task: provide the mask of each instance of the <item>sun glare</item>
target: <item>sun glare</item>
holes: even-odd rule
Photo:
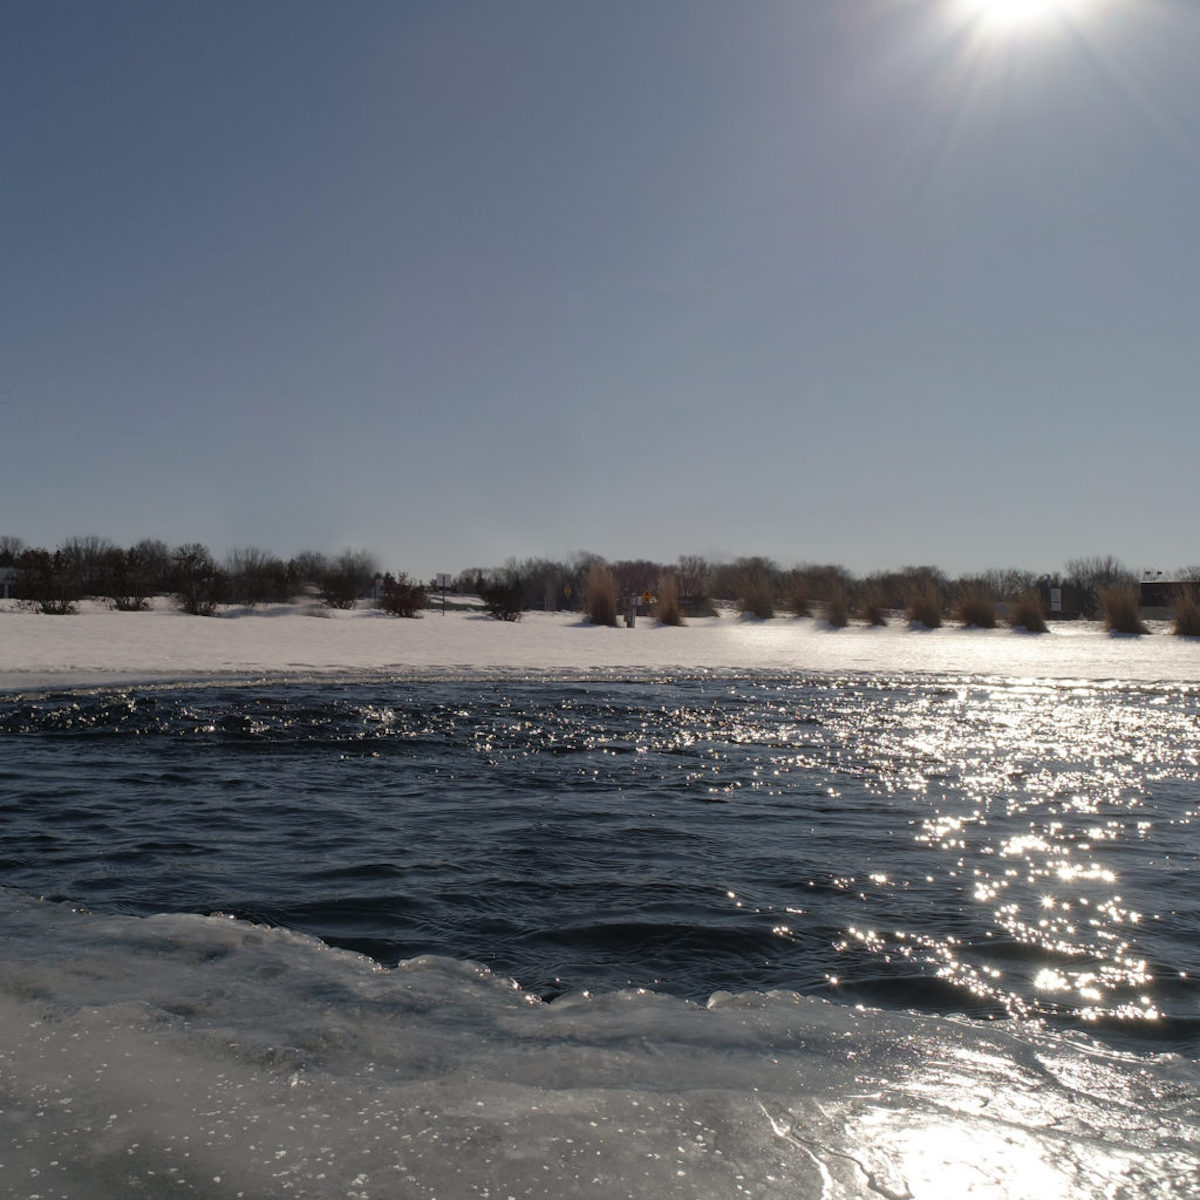
[[[960,6],[968,20],[977,27],[992,33],[1012,33],[1035,30],[1070,14],[1070,10],[1079,7],[1079,0],[960,0]]]

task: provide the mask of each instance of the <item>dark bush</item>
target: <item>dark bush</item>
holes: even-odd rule
[[[390,572],[384,575],[381,584],[379,600],[379,607],[391,615],[404,618],[416,618],[420,616],[420,610],[428,605],[428,597],[425,588],[414,581],[410,581],[403,571],[394,576]]]
[[[26,543],[19,537],[12,535],[0,535],[0,568],[15,568],[19,557],[27,548]]]
[[[148,608],[150,597],[156,592],[157,574],[155,567],[136,546],[124,550],[114,547],[107,556],[105,560],[103,593],[118,611],[141,611]]]
[[[150,576],[151,584],[150,596],[171,591],[171,579],[173,566],[172,553],[166,543],[157,539],[143,539],[132,548]]]
[[[497,581],[478,586],[478,593],[483,601],[486,613],[494,619],[510,622],[519,621],[525,608],[522,589],[519,583],[515,581],[506,582]]]
[[[375,562],[370,555],[362,551],[347,550],[340,553],[327,568],[320,582],[320,596],[330,608],[349,609],[354,607],[358,599],[367,592],[374,578],[376,570]]]
[[[230,603],[251,607],[273,603],[288,603],[294,594],[295,586],[287,564],[274,555],[256,548],[240,548],[230,552],[225,560],[228,579],[228,599]]]
[[[186,614],[199,616],[213,616],[226,594],[226,576],[216,564],[208,548],[199,542],[180,545],[173,554],[173,586],[179,609]]]
[[[61,545],[58,550],[67,571],[72,578],[80,596],[102,596],[106,594],[106,573],[112,554],[120,551],[111,541],[96,534],[68,538]]]
[[[67,615],[75,612],[79,592],[78,579],[71,565],[60,550],[52,554],[43,548],[31,548],[22,552],[17,559],[16,568],[15,594],[25,605],[49,615]]]
[[[305,550],[289,559],[286,565],[288,584],[291,594],[321,592],[324,580],[332,568],[327,556],[321,552]]]

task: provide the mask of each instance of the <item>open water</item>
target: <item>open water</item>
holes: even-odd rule
[[[387,1185],[360,1160],[342,1176],[299,1135],[274,1131],[282,1151],[210,1137],[203,1172],[175,1158],[174,1188],[216,1196],[295,1195],[1046,1195],[1200,1195],[1200,694],[1195,687],[860,676],[665,680],[417,682],[173,688],[15,696],[0,701],[0,880],[8,927],[0,942],[0,997],[34,1009],[45,1044],[14,1040],[0,1058],[25,1085],[13,1112],[69,1087],[46,1064],[68,1048],[120,1039],[147,1079],[164,1072],[159,1045],[200,1059],[168,1120],[158,1086],[95,1085],[85,1146],[104,1107],[125,1111],[140,1140],[106,1131],[95,1150],[66,1156],[17,1120],[9,1151],[28,1197],[151,1193],[167,1169],[166,1140],[231,1102],[229,1047],[257,1047],[238,1089],[267,1088],[255,1103],[260,1121],[296,1102],[270,1089],[321,1086],[326,1108],[392,1113],[394,1153]],[[458,1129],[451,1156],[400,1154],[423,1122],[457,1120],[473,1096],[494,1123]],[[417,1063],[378,1022],[389,1004],[408,1014],[406,1037],[456,1049]],[[343,1167],[362,1151],[355,1118],[327,1114]],[[498,1118],[499,1088],[521,1086],[539,1098],[512,1101]],[[964,1128],[977,1147],[960,1162],[949,1147]],[[648,1094],[679,1111],[647,1120]],[[731,1108],[687,1108],[719,1090]],[[79,1126],[59,1121],[60,1140],[80,1143]]]

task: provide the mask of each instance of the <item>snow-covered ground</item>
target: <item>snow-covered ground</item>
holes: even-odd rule
[[[815,620],[780,617],[765,622],[728,614],[671,628],[641,617],[634,628],[596,628],[574,613],[527,613],[519,623],[500,623],[472,610],[429,611],[419,620],[394,619],[368,607],[342,613],[307,604],[227,611],[214,618],[190,617],[160,599],[152,611],[125,614],[88,602],[73,616],[48,616],[19,609],[15,602],[0,602],[0,687],[4,690],[178,680],[311,676],[641,675],[744,671],[895,672],[1150,682],[1200,683],[1200,640],[1171,637],[1165,624],[1152,624],[1150,636],[1111,636],[1093,622],[1059,622],[1037,637],[1003,628],[987,631],[943,627],[937,631],[915,630],[898,619],[884,629],[855,625],[836,631]]]

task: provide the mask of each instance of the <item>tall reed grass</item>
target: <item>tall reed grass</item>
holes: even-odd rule
[[[996,613],[994,600],[990,592],[982,585],[975,583],[966,583],[959,588],[956,604],[956,617],[964,628],[993,629],[996,625]]]
[[[928,629],[938,629],[943,623],[941,600],[938,589],[932,580],[920,580],[913,587],[909,595],[907,610],[907,616],[910,623],[921,625]]]
[[[877,583],[871,583],[864,586],[861,592],[858,603],[858,611],[860,616],[869,626],[880,627],[888,625],[887,616],[886,598],[883,588]]]
[[[1145,634],[1149,631],[1140,618],[1139,605],[1139,590],[1136,583],[1117,583],[1097,589],[1097,597],[1106,630],[1110,632],[1125,634]]]
[[[616,627],[617,623],[617,606],[614,575],[608,566],[601,564],[594,564],[589,569],[585,579],[584,598],[584,610],[588,620],[597,625]]]
[[[685,623],[681,612],[677,579],[672,574],[661,577],[657,582],[654,615],[662,625],[679,627]]]
[[[1045,619],[1043,604],[1040,593],[1034,589],[1027,589],[1010,604],[1008,622],[1013,629],[1023,629],[1029,633],[1037,634],[1046,633],[1048,628]]]
[[[1179,636],[1200,637],[1200,607],[1195,590],[1191,587],[1183,586],[1176,589],[1172,599],[1172,607],[1174,622],[1172,633]]]
[[[834,581],[828,585],[824,600],[824,619],[832,628],[845,628],[849,622],[850,608],[849,598],[846,587],[839,581]]]

